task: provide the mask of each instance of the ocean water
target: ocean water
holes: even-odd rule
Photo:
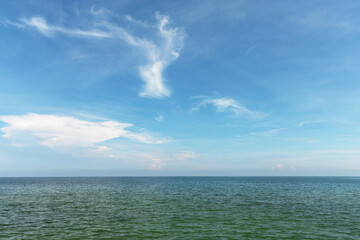
[[[326,177],[103,177],[92,178],[0,178],[0,239],[360,239],[360,178]]]

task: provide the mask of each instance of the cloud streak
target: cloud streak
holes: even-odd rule
[[[318,123],[322,123],[324,122],[320,120],[316,120],[314,121],[310,121],[300,122],[298,125],[298,127],[302,127],[306,125],[314,124]]]
[[[139,133],[127,130],[133,126],[131,123],[123,123],[115,121],[103,121],[99,122],[91,121],[86,121],[69,116],[63,116],[29,113],[29,114],[17,116],[14,115],[0,116],[0,121],[7,123],[8,125],[0,129],[3,133],[2,137],[9,139],[15,138],[20,135],[21,136],[30,135],[41,139],[39,143],[44,146],[51,148],[67,147],[78,148],[91,148],[104,151],[108,149],[106,146],[96,147],[94,145],[116,138],[124,138],[147,144],[160,144],[165,141],[152,136],[146,133]]]
[[[258,119],[263,118],[267,116],[267,114],[262,113],[250,110],[238,103],[235,99],[224,97],[217,98],[213,98],[205,96],[201,96],[203,97],[196,97],[201,99],[202,100],[198,102],[192,107],[191,111],[196,111],[201,109],[207,107],[207,105],[211,105],[214,106],[217,112],[233,112],[236,116],[241,115],[246,116],[252,118],[256,118]]]
[[[278,129],[273,129],[268,131],[262,132],[252,132],[251,135],[257,135],[262,136],[271,137],[279,133],[280,132],[287,130],[286,128],[276,128]]]
[[[55,35],[55,33],[61,33],[67,35],[81,37],[88,37],[103,38],[107,38],[111,37],[111,33],[103,32],[95,29],[91,30],[70,29],[58,26],[48,24],[44,18],[42,17],[33,17],[29,19],[25,18],[21,18],[21,22],[27,26],[33,27],[37,29],[40,33],[44,35],[44,36],[51,37]]]
[[[171,96],[171,92],[165,84],[163,73],[167,67],[171,64],[178,58],[183,47],[185,36],[185,32],[181,29],[173,27],[169,27],[171,20],[169,16],[163,15],[156,13],[157,25],[150,25],[146,24],[129,16],[125,16],[128,22],[136,24],[147,29],[152,29],[155,34],[161,38],[159,40],[155,37],[151,40],[147,38],[142,38],[132,35],[122,27],[114,23],[107,20],[106,15],[113,15],[109,10],[103,9],[97,10],[92,8],[90,13],[95,17],[95,23],[88,29],[82,29],[70,28],[49,24],[46,19],[40,16],[35,16],[28,18],[21,18],[19,22],[1,21],[8,26],[15,26],[19,28],[34,28],[46,37],[53,37],[57,34],[63,34],[72,37],[107,39],[107,38],[120,39],[136,49],[140,50],[147,61],[144,65],[139,66],[139,74],[145,85],[139,95],[143,97],[160,99]]]

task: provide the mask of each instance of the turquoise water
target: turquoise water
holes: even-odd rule
[[[360,239],[360,178],[320,177],[162,177],[110,177],[108,178],[0,178],[0,239]]]

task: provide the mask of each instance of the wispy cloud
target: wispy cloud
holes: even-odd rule
[[[284,165],[282,164],[277,164],[275,165],[271,168],[272,170],[284,168]]]
[[[162,74],[165,68],[179,57],[181,49],[183,48],[183,42],[185,37],[185,33],[181,29],[173,28],[168,28],[167,26],[170,21],[170,17],[158,14],[156,16],[159,22],[158,26],[158,30],[165,43],[161,46],[157,45],[154,47],[150,47],[146,49],[149,62],[149,64],[144,66],[140,67],[140,73],[142,77],[145,82],[144,90],[140,94],[141,96],[146,97],[162,98],[165,97],[170,96],[170,91],[164,84],[164,80]]]
[[[323,123],[323,121],[319,120],[315,120],[313,121],[308,121],[300,122],[298,125],[298,127],[304,127],[302,126],[318,123]]]
[[[261,132],[252,132],[251,135],[256,135],[269,137],[274,136],[274,135],[279,133],[279,132],[287,130],[286,128],[279,128],[275,129],[272,129],[267,131]]]
[[[8,125],[0,129],[3,133],[2,137],[9,139],[14,139],[20,136],[24,136],[27,134],[41,139],[40,144],[47,147],[54,148],[62,147],[83,148],[89,148],[95,151],[105,151],[109,148],[105,146],[94,146],[97,144],[102,143],[108,140],[116,138],[125,138],[148,144],[160,144],[164,142],[164,139],[160,139],[143,132],[134,132],[126,129],[130,129],[133,125],[129,123],[123,123],[115,121],[86,121],[69,116],[46,115],[31,113],[26,115],[14,116],[16,115],[0,116],[0,121],[7,123]]]
[[[156,13],[157,25],[149,25],[139,20],[136,20],[129,16],[125,16],[128,21],[149,29],[153,29],[161,38],[160,40],[145,38],[138,37],[131,34],[121,26],[107,20],[107,16],[112,15],[111,11],[106,9],[96,9],[93,7],[90,12],[94,17],[94,22],[88,24],[90,28],[86,29],[72,28],[49,24],[44,17],[39,16],[35,16],[28,18],[22,17],[19,22],[13,22],[6,20],[1,21],[4,25],[13,26],[20,28],[34,28],[46,37],[54,37],[58,34],[63,34],[71,37],[94,38],[103,39],[110,38],[119,39],[125,42],[131,46],[141,51],[147,60],[146,64],[139,66],[139,74],[145,84],[139,95],[143,97],[162,99],[170,96],[171,92],[165,84],[165,80],[163,76],[164,70],[178,58],[183,47],[185,33],[183,29],[169,27],[171,20],[169,16],[163,15]]]
[[[21,28],[25,28],[25,25],[23,23],[15,22],[9,20],[5,18],[0,18],[0,24],[6,27],[12,27]]]
[[[192,151],[178,151],[180,152],[166,153],[159,153],[141,154],[142,159],[143,158],[148,159],[151,161],[150,169],[153,170],[160,170],[165,166],[172,163],[176,162],[177,163],[186,161],[190,160],[194,160],[200,157],[200,154],[196,153]]]
[[[161,170],[164,165],[163,161],[161,159],[157,158],[158,159],[154,159],[150,167],[150,170]]]
[[[266,117],[268,114],[263,113],[250,110],[247,108],[243,106],[234,99],[225,97],[217,98],[213,98],[205,96],[200,96],[202,97],[195,97],[201,99],[200,101],[193,105],[191,111],[196,111],[206,107],[207,105],[211,105],[215,107],[217,112],[224,112],[228,111],[232,112],[236,115],[243,115],[252,118],[256,118],[258,119]]]
[[[159,122],[164,122],[164,118],[161,114],[157,114],[159,115],[155,117],[155,120]]]
[[[181,160],[195,159],[199,157],[201,155],[192,151],[182,151],[178,153],[175,156],[176,159]]]
[[[21,18],[21,22],[28,26],[36,28],[40,33],[48,37],[53,37],[56,33],[60,33],[72,36],[83,37],[107,38],[108,38],[112,35],[109,33],[101,31],[94,29],[89,30],[71,29],[59,26],[52,25],[48,24],[45,18],[36,16],[37,17],[25,18]]]
[[[132,17],[128,15],[125,15],[125,19],[130,22],[135,23],[145,28],[151,28],[151,25],[142,21],[135,19]]]
[[[316,10],[309,13],[306,12],[302,17],[298,16],[297,23],[301,25],[304,25],[313,29],[323,29],[321,30],[329,29],[334,30],[337,32],[345,33],[349,33],[354,31],[358,32],[358,29],[353,21],[350,16],[345,17],[332,10],[330,11],[320,10]]]

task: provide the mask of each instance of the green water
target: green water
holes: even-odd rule
[[[0,239],[360,239],[360,178],[322,177],[318,178],[304,177],[209,177],[135,178],[0,178]]]

